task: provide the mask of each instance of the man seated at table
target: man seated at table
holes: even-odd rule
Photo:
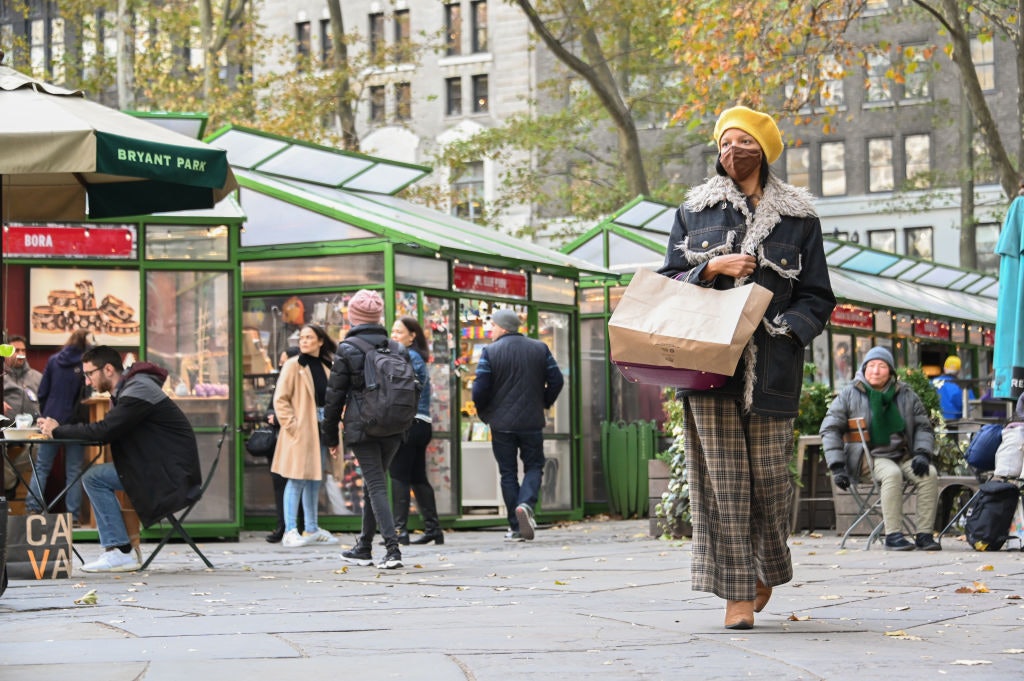
[[[52,419],[44,418],[39,421],[42,432],[55,438],[110,443],[114,462],[91,466],[83,476],[83,485],[91,503],[101,543],[105,551],[98,559],[83,566],[83,572],[127,572],[141,568],[141,552],[132,548],[115,491],[125,491],[143,525],[148,526],[193,502],[200,494],[201,476],[197,442],[191,424],[177,405],[162,389],[168,372],[148,362],[136,362],[125,374],[120,353],[108,346],[96,346],[83,353],[81,370],[95,392],[110,391],[112,407],[104,419],[96,423],[60,425]]]

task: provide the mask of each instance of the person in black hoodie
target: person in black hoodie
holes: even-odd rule
[[[63,348],[49,358],[40,381],[38,395],[41,415],[53,419],[62,424],[74,423],[84,420],[81,401],[84,396],[85,383],[81,368],[83,352],[88,348],[89,329],[77,329],[70,336]],[[56,444],[44,443],[39,445],[37,458],[25,503],[28,513],[41,513],[45,511],[45,490],[49,476],[61,446]],[[66,481],[70,482],[77,479],[84,464],[84,448],[80,445],[68,444],[63,446]],[[80,518],[82,487],[80,481],[68,487],[64,501],[67,512],[71,513],[74,525],[78,525]]]
[[[82,371],[88,384],[97,392],[110,391],[112,407],[100,422],[63,425],[46,416],[38,421],[45,436],[110,443],[114,462],[91,466],[83,477],[83,485],[91,503],[104,552],[98,559],[82,566],[83,572],[128,572],[141,568],[141,552],[131,546],[115,491],[125,491],[143,525],[147,527],[194,502],[201,493],[201,474],[197,442],[190,422],[172,398],[161,390],[168,371],[149,362],[136,362],[125,374],[120,353],[108,346],[95,346],[82,355]]]
[[[371,547],[378,525],[386,547],[386,557],[377,566],[386,570],[403,567],[397,534],[387,492],[387,471],[401,443],[403,435],[377,438],[366,435],[360,426],[357,408],[348,407],[344,422],[344,446],[351,448],[358,461],[369,503],[363,503],[362,530],[354,547],[341,553],[344,560],[363,566],[372,565]],[[376,292],[363,289],[354,294],[349,303],[347,312],[351,327],[345,338],[338,346],[338,352],[328,380],[324,419],[321,425],[324,443],[328,446],[331,456],[339,455],[339,424],[350,395],[362,390],[365,353],[348,339],[357,337],[375,346],[388,343],[389,335],[381,323],[384,305],[381,296]]]

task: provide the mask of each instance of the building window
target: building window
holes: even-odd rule
[[[868,143],[868,155],[869,165],[868,192],[892,191],[894,187],[893,172],[893,148],[891,139],[870,139]]]
[[[296,52],[299,70],[307,68],[311,50],[311,27],[310,22],[296,22]]]
[[[483,165],[482,160],[467,164],[460,174],[454,175],[451,184],[451,214],[475,222],[482,222],[483,212],[484,182]]]
[[[472,41],[472,51],[475,53],[488,52],[487,16],[487,0],[475,0],[471,3]]]
[[[866,0],[864,7],[865,14],[870,13],[881,13],[888,10],[888,0]]]
[[[373,13],[369,15],[369,50],[371,59],[375,59],[382,56],[385,45],[385,17],[383,13]]]
[[[822,196],[838,196],[845,195],[847,191],[845,164],[845,142],[829,142],[821,144],[820,148]]]
[[[29,47],[30,63],[33,72],[38,73],[44,72],[46,67],[46,22],[42,19],[36,19],[28,21],[29,29],[29,36],[30,42]]]
[[[473,102],[473,113],[485,113],[489,111],[488,98],[488,75],[483,74],[472,76]]]
[[[909,46],[903,48],[904,78],[903,89],[904,99],[923,100],[930,98],[929,65],[926,53],[921,46]]]
[[[890,57],[886,51],[867,55],[866,76],[866,88],[865,101],[869,103],[888,102],[892,101],[892,92],[889,74],[891,67]]]
[[[408,9],[403,10],[396,10],[394,13],[394,29],[395,33],[394,37],[396,52],[396,61],[403,63],[412,62],[412,49],[411,32],[410,13]]]
[[[385,103],[386,92],[385,87],[382,85],[370,86],[370,95],[369,99],[370,109],[370,123],[384,123],[386,114]]]
[[[333,43],[329,19],[320,19],[320,58],[321,64],[325,67],[330,67],[333,59]]]
[[[462,84],[461,77],[454,77],[445,79],[446,103],[446,115],[451,116],[457,116],[462,114]]]
[[[977,257],[977,266],[979,270],[993,274],[999,273],[1000,257],[995,251],[1000,234],[1000,224],[993,222],[981,223],[976,225],[975,240],[975,246]]]
[[[983,91],[993,91],[995,88],[995,66],[994,45],[992,40],[982,41],[977,38],[971,38],[971,57],[975,67],[979,82]]]
[[[896,233],[895,229],[885,229],[883,230],[876,230],[868,231],[868,246],[873,249],[891,253],[896,253]]]
[[[785,153],[786,177],[789,184],[810,189],[810,175],[809,170],[810,156],[809,149],[805,148],[796,148],[792,149],[787,149]]]
[[[975,184],[998,184],[998,179],[989,150],[988,146],[980,130],[974,132],[973,139],[973,172]]]
[[[905,231],[905,249],[906,255],[932,261],[934,257],[933,244],[933,227],[920,227],[918,228],[907,228]]]
[[[904,137],[905,178],[910,188],[921,189],[930,187],[930,134],[917,134]]]
[[[395,119],[403,121],[411,120],[411,85],[408,81],[395,84]]]
[[[823,57],[820,63],[820,76],[821,80],[820,105],[824,107],[838,107],[844,104],[843,80],[846,74],[842,66],[836,58],[832,56]]]
[[[63,82],[65,79],[65,41],[64,36],[65,26],[63,18],[55,18],[50,20],[50,31],[51,67],[50,72],[53,80],[57,82]]]
[[[461,20],[461,6],[459,2],[449,2],[445,6],[446,48],[446,56],[455,56],[461,54],[462,31]]]

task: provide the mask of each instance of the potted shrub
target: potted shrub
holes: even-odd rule
[[[667,449],[658,453],[649,465],[649,479],[651,483],[651,495],[654,506],[654,513],[651,522],[651,535],[666,538],[678,538],[691,535],[689,500],[684,448],[683,421],[683,402],[675,400],[674,389],[666,389],[663,406],[666,417],[664,428],[666,433],[673,437],[671,443]],[[651,475],[658,472],[659,476]]]

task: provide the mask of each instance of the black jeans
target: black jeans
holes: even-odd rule
[[[358,540],[359,545],[367,547],[371,546],[378,527],[388,548],[397,547],[398,541],[387,493],[387,471],[403,437],[398,435],[388,438],[375,439],[351,445],[351,449],[357,459],[363,480],[364,498],[361,535]]]

